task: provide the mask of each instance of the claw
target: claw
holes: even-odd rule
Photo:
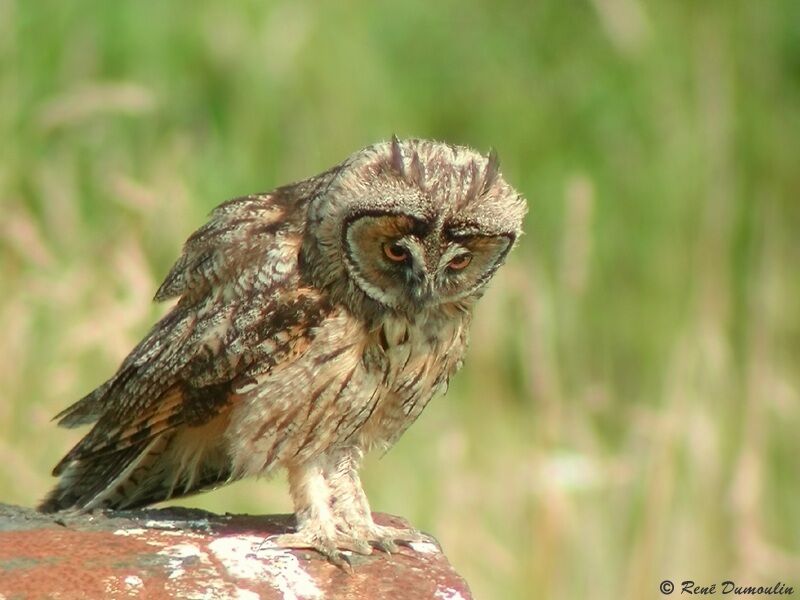
[[[389,555],[397,553],[400,550],[394,540],[387,538],[382,538],[380,539],[371,540],[370,544],[377,549]]]
[[[323,553],[330,563],[341,569],[349,575],[353,575],[354,572],[352,563],[349,557],[341,551],[335,549],[330,553]]]

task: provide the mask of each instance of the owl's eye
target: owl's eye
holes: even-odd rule
[[[385,255],[390,261],[399,263],[406,261],[409,255],[408,250],[396,242],[392,242],[383,244],[383,251]]]
[[[453,258],[448,264],[448,268],[454,270],[461,270],[467,267],[470,263],[472,259],[472,254],[466,253]]]

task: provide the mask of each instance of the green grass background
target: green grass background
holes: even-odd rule
[[[284,2],[0,1],[0,499],[32,506],[51,484],[49,469],[81,433],[57,430],[49,417],[102,382],[164,309],[149,302],[184,240],[215,204],[319,172],[365,145],[392,135],[430,137],[499,151],[504,174],[530,201],[526,235],[478,308],[466,368],[388,455],[369,458],[364,475],[374,509],[402,515],[435,534],[478,598],[658,598],[661,579],[763,584],[800,579],[800,2],[764,0],[620,0]],[[269,481],[244,482],[184,503],[218,511],[289,512],[284,480]]]

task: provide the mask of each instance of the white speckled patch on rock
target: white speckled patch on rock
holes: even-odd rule
[[[444,588],[438,588],[435,593],[435,598],[442,600],[465,600],[461,593],[457,590],[450,588],[446,587]]]
[[[255,536],[228,536],[214,540],[208,544],[208,547],[225,567],[231,576],[241,580],[251,580],[259,582],[269,582],[271,586],[280,592],[285,600],[322,600],[324,596],[311,577],[302,567],[296,556],[288,551],[265,548],[260,551],[265,555],[262,559],[254,555],[253,548],[260,546],[263,538]]]

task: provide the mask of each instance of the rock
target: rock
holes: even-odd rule
[[[98,512],[86,515],[41,514],[26,508],[0,504],[0,598],[58,598],[63,600],[93,598],[166,598],[307,599],[368,598],[466,600],[472,598],[466,582],[456,573],[438,547],[431,543],[419,543],[390,556],[377,551],[369,556],[352,555],[352,574],[334,566],[312,551],[275,549],[260,545],[267,536],[285,532],[293,526],[292,515],[251,516],[247,515],[218,515],[198,510],[175,508],[117,512]],[[397,526],[408,526],[401,518],[375,513],[378,523]]]

